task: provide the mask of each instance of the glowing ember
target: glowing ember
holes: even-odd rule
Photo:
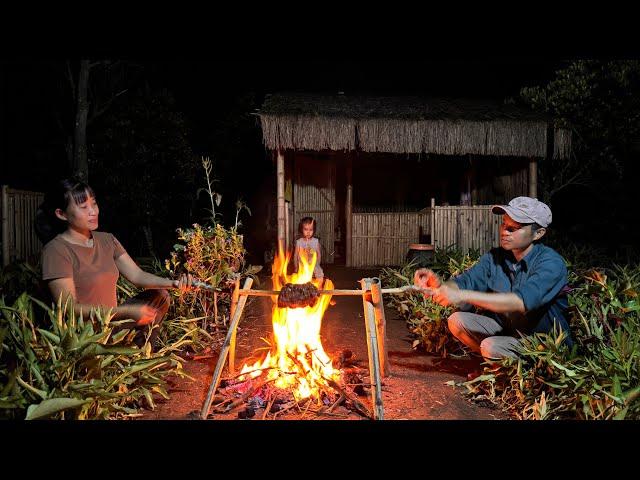
[[[322,347],[320,336],[320,328],[323,315],[331,299],[331,295],[321,295],[315,305],[302,308],[279,308],[275,296],[272,314],[272,320],[276,347],[274,352],[270,352],[264,360],[251,365],[244,365],[240,373],[248,373],[253,378],[265,373],[268,379],[275,379],[275,385],[280,388],[291,388],[296,400],[319,395],[318,384],[327,384],[322,378],[335,380],[339,379],[339,372],[333,368],[331,360]],[[312,282],[318,289],[322,288],[328,290],[333,289],[333,283],[326,278],[323,285],[312,277],[317,255],[314,251],[310,259],[301,254],[299,272],[287,276],[287,268],[290,258],[289,254],[285,255],[280,244],[278,255],[273,264],[272,275],[274,290],[281,290],[286,283],[301,284]]]

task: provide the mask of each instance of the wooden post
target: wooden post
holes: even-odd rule
[[[15,212],[13,224],[13,230],[15,237],[14,251],[13,252],[16,260],[22,258],[21,253],[22,255],[21,247],[22,249],[23,231],[24,227],[23,224],[23,220],[22,195],[13,194],[13,203]]]
[[[391,373],[386,346],[387,342],[386,327],[386,320],[383,299],[381,291],[381,283],[379,278],[373,278],[372,280],[371,289],[372,299],[375,312],[375,321],[377,330],[378,350],[380,353],[380,359],[382,376],[386,377]]]
[[[229,370],[231,375],[235,375],[235,361],[236,339],[236,330],[234,329],[232,333],[231,340],[229,355]],[[239,297],[239,291],[240,287],[239,282],[239,278],[236,278],[233,292],[232,297],[230,309],[230,321],[234,315],[237,308]]]
[[[381,386],[380,353],[378,347],[377,329],[375,323],[375,312],[373,304],[371,300],[371,287],[372,281],[369,277],[360,280],[362,291],[362,297],[364,312],[368,351],[368,355],[370,376],[370,382],[372,386],[371,394],[374,419],[382,420],[384,415]]]
[[[531,157],[529,160],[529,191],[528,193],[530,197],[537,198],[537,161],[536,157]]]
[[[205,402],[201,411],[201,418],[206,419],[210,409],[214,394],[218,386],[224,365],[226,362],[227,356],[231,347],[231,338],[234,334],[236,330],[245,305],[248,297],[244,294],[239,300],[233,316],[230,322],[228,333],[217,362],[210,386]],[[249,277],[245,281],[243,288],[246,291],[252,287],[253,279]]]
[[[430,206],[431,204],[431,244],[434,245],[434,250],[435,248],[435,238],[436,228],[435,221],[436,217],[435,206],[435,197],[434,199],[432,196]]]
[[[277,152],[277,192],[278,238],[279,244],[283,246],[283,250],[287,248],[286,241],[286,222],[285,187],[284,157],[282,153],[279,149]]]
[[[2,214],[2,246],[3,266],[7,266],[10,262],[9,261],[9,257],[10,253],[9,248],[9,220],[8,197],[8,186],[3,184],[1,188]]]
[[[290,203],[286,201],[285,202],[285,251],[287,251],[290,247],[291,243],[290,226]]]
[[[26,247],[25,258],[29,259],[34,251],[33,246],[33,222],[35,217],[33,207],[33,194],[29,194],[26,199],[26,203],[28,211],[27,218],[26,233],[27,231],[27,240]]]
[[[346,267],[352,266],[352,196],[353,192],[352,179],[352,160],[351,156],[348,156],[347,161],[346,184],[346,188],[345,217],[346,223],[345,227],[346,229],[345,260]]]

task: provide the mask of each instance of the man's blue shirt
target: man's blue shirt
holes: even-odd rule
[[[570,347],[573,343],[566,314],[568,302],[564,289],[568,282],[566,265],[562,257],[554,250],[541,244],[534,244],[532,250],[517,263],[512,253],[500,248],[495,248],[482,256],[477,264],[453,279],[460,289],[500,293],[514,293],[522,299],[526,311],[524,315],[515,313],[503,314],[494,314],[490,315],[501,323],[508,333],[519,331],[525,334],[536,332],[549,333],[553,328],[554,322],[569,335],[566,341]]]

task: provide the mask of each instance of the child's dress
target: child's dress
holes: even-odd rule
[[[304,238],[300,238],[296,240],[295,251],[295,258],[294,258],[296,269],[299,270],[300,258],[304,254],[309,262],[311,259],[312,251],[315,250],[317,255],[313,275],[316,278],[323,278],[324,276],[323,271],[320,265],[321,256],[320,255],[320,247],[319,240],[313,236],[311,239],[307,240]]]

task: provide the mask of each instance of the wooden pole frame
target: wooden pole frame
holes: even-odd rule
[[[371,389],[371,400],[374,419],[381,420],[384,418],[384,412],[381,387],[381,375],[379,343],[375,311],[371,296],[372,278],[365,278],[360,281],[362,288],[362,297],[365,321],[370,377],[370,383],[374,388]]]
[[[390,370],[386,347],[386,324],[382,294],[387,293],[397,294],[420,290],[417,286],[408,286],[397,288],[381,289],[380,278],[364,278],[360,280],[361,290],[320,290],[320,294],[327,294],[343,296],[362,296],[367,343],[370,377],[370,383],[374,387],[371,392],[371,398],[374,419],[379,420],[384,419],[384,411],[382,395],[382,377],[390,375]],[[202,419],[207,419],[215,392],[218,387],[223,369],[228,360],[230,373],[235,374],[235,353],[237,328],[245,306],[248,296],[277,296],[279,291],[252,290],[253,278],[247,278],[241,290],[237,279],[232,297],[231,318],[228,332],[215,368],[206,398],[200,414]]]
[[[390,366],[386,346],[387,342],[386,327],[386,319],[384,311],[384,306],[381,287],[381,282],[379,278],[373,277],[371,284],[371,295],[374,308],[375,320],[377,331],[378,348],[380,360],[382,377],[388,377],[390,373]]]
[[[235,328],[232,333],[230,346],[229,357],[229,370],[232,375],[235,374],[235,361],[236,339],[237,330]],[[239,292],[240,288],[239,283],[239,278],[236,278],[233,292],[232,297],[230,311],[230,325],[232,317],[233,318],[238,305],[239,297]]]
[[[247,295],[243,295],[239,300],[229,326],[229,330],[216,365],[208,393],[201,411],[201,418],[206,419],[209,413],[214,394],[219,384],[223,368],[226,362],[228,353],[231,348],[232,338],[234,336],[247,300]],[[253,278],[250,277],[245,280],[243,287],[244,290],[249,290],[253,283]]]

